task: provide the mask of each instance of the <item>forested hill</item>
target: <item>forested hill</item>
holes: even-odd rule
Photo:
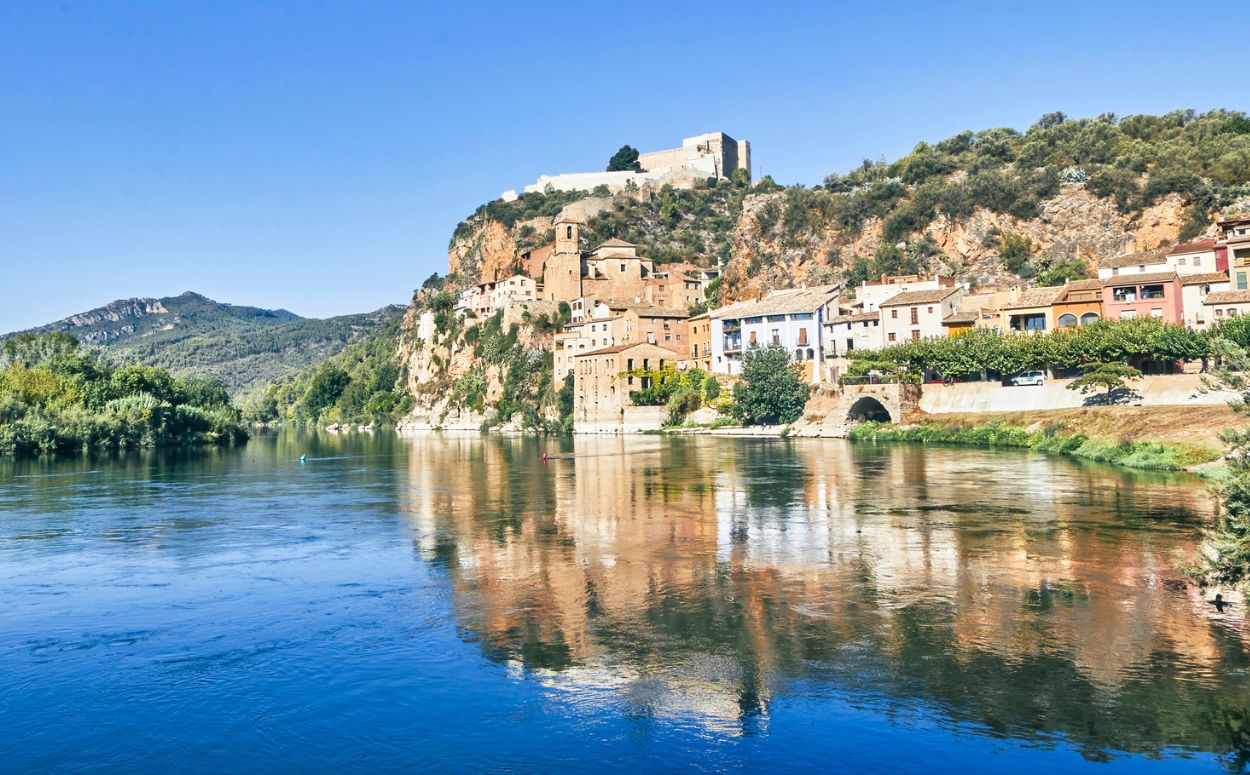
[[[329,357],[403,314],[403,306],[389,306],[373,312],[322,319],[303,318],[291,312],[225,304],[189,291],[177,297],[125,299],[33,329],[32,333],[61,332],[71,334],[84,344],[97,345],[147,365],[162,366],[179,375],[220,378],[235,399],[258,395],[269,383]]]
[[[728,300],[772,287],[845,280],[850,284],[884,272],[939,271],[980,286],[1043,283],[1093,272],[1099,260],[1213,233],[1213,217],[1250,209],[1250,120],[1243,112],[1181,110],[1157,116],[1070,118],[1060,113],[1047,114],[1026,129],[996,128],[965,131],[945,139],[919,142],[909,154],[893,161],[869,160],[843,174],[828,174],[820,186],[782,185],[768,178],[712,181],[697,189],[529,193],[510,203],[498,199],[483,205],[455,229],[449,248],[449,271],[470,280],[514,268],[516,252],[551,240],[553,218],[564,211],[586,221],[587,247],[614,236],[634,243],[658,261],[721,262],[725,268],[725,293]]]

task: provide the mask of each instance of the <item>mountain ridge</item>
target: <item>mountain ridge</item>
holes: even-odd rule
[[[148,365],[165,367],[176,375],[219,378],[236,399],[257,395],[270,383],[330,357],[402,314],[403,305],[389,305],[370,312],[337,316],[323,319],[302,317],[292,312],[219,302],[191,290],[177,296],[125,298],[42,325],[2,336],[56,332],[68,333],[82,342]]]

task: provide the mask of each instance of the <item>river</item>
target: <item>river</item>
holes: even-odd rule
[[[605,437],[555,439],[286,433],[258,438],[238,449],[174,450],[0,463],[0,769],[9,772],[605,771],[612,770],[801,771],[1240,770],[1250,747],[1247,629],[1238,610],[1217,614],[1177,571],[1214,507],[1201,482],[1189,476],[1136,473],[1028,452],[855,445],[838,440]],[[577,455],[542,462],[543,450]]]

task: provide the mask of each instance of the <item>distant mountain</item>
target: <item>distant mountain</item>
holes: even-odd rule
[[[321,319],[303,318],[291,312],[225,304],[189,291],[177,297],[125,299],[30,330],[35,333],[67,332],[86,344],[97,345],[147,364],[163,366],[178,374],[219,377],[237,399],[258,394],[272,381],[324,360],[402,315],[404,308],[395,304],[372,312]]]

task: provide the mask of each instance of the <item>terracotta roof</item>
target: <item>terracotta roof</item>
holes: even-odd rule
[[[1231,282],[1229,275],[1223,272],[1217,272],[1213,273],[1208,273],[1192,275],[1181,275],[1181,281],[1183,285],[1189,285],[1224,282],[1225,283]]]
[[[1104,287],[1150,283],[1169,282],[1176,279],[1178,275],[1174,272],[1168,271],[1166,272],[1144,273],[1123,275],[1105,279],[1103,282]]]
[[[1250,303],[1250,290],[1231,290],[1229,291],[1217,291],[1207,294],[1204,300],[1204,305],[1211,305],[1233,303]]]
[[[637,245],[616,238],[612,238],[602,243],[595,248],[596,251],[605,247],[631,247],[629,248],[637,247]]]
[[[1090,290],[1101,289],[1105,282],[1100,278],[1088,278],[1069,282],[1064,288],[1068,291]]]
[[[1006,310],[1049,306],[1062,297],[1066,293],[1066,289],[1063,285],[1050,287],[1034,288],[1023,291],[1018,299],[1002,306],[1002,309]]]
[[[940,302],[952,294],[962,290],[957,286],[955,287],[943,287],[935,289],[926,290],[908,291],[900,293],[879,304],[881,308],[887,307]]]
[[[840,285],[826,285],[800,289],[787,289],[773,291],[757,300],[739,302],[711,311],[710,316],[715,319],[740,318],[779,314],[806,313],[815,311],[836,298],[840,289]]]
[[[1217,226],[1221,226],[1228,224],[1250,221],[1250,213],[1239,213],[1237,214],[1231,214],[1222,218],[1217,222]]]
[[[693,321],[707,319],[710,317],[710,313],[705,312],[697,316],[689,317],[689,321]]]
[[[1167,253],[1168,256],[1210,251],[1215,247],[1215,240],[1201,240],[1199,241],[1179,244],[1171,248]]]
[[[1147,265],[1165,263],[1165,255],[1157,251],[1144,251],[1116,257],[1104,260],[1100,263],[1100,267],[1107,268],[1113,268],[1138,265]]]
[[[943,325],[947,325],[959,323],[973,323],[980,319],[981,312],[973,311],[967,312],[957,312],[945,318],[942,322]]]
[[[879,312],[874,311],[868,313],[845,315],[840,315],[832,318],[829,322],[831,325],[852,322],[878,320],[880,316]]]
[[[579,353],[574,357],[583,357],[593,355],[615,354],[629,349],[641,346],[647,346],[656,348],[672,354],[678,359],[685,357],[675,351],[657,344],[643,341],[620,344],[583,353]]]
[[[686,319],[689,313],[685,310],[644,306],[634,308],[634,311],[641,317],[666,318],[673,318]]]

